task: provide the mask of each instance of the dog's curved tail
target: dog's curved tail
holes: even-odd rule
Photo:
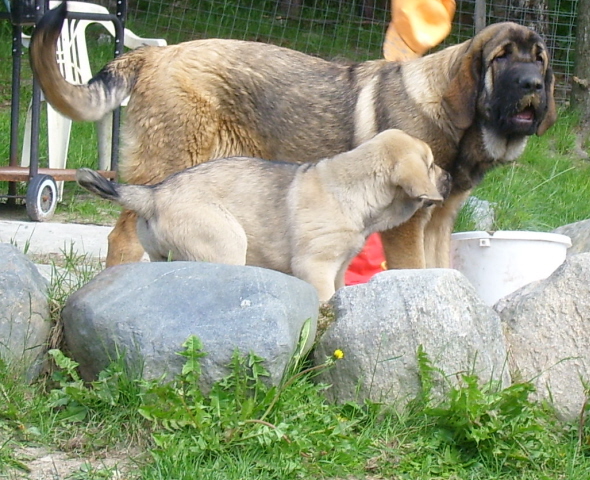
[[[143,218],[149,218],[153,216],[154,208],[153,196],[152,191],[153,187],[145,185],[120,184],[110,181],[94,170],[86,168],[79,168],[76,173],[76,180],[79,185],[94,194],[100,197],[114,202],[129,210],[133,211]]]
[[[67,2],[65,1],[56,8],[47,12],[40,21],[33,34],[30,47],[30,60],[32,69],[48,102],[57,110],[64,115],[74,120],[97,121],[119,106],[126,97],[130,95],[143,62],[143,51],[145,47],[127,53],[110,62],[93,78],[86,85],[74,85],[65,80],[60,71],[56,57],[57,43],[67,12]]]

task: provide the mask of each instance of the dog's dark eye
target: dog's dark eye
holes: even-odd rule
[[[543,52],[538,52],[536,58],[536,62],[543,63],[544,63],[544,57]]]
[[[497,55],[494,59],[496,61],[500,61],[505,60],[509,57],[509,53],[505,51],[502,51],[501,53]]]
[[[508,58],[513,52],[513,46],[510,44],[506,44],[503,48],[494,59],[495,60],[504,60]]]

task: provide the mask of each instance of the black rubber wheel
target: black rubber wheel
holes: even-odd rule
[[[29,216],[33,221],[46,221],[52,218],[57,204],[58,195],[57,184],[51,175],[40,174],[33,177],[29,183],[26,194],[26,209]]]

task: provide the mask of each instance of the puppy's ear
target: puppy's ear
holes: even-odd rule
[[[414,198],[423,201],[423,206],[429,206],[437,204],[442,204],[444,199],[443,198],[438,192],[435,193],[432,192],[428,193],[424,193],[417,196],[412,197]]]
[[[398,177],[398,184],[410,198],[417,200],[423,200],[425,205],[431,205],[437,203],[442,203],[444,199],[436,187],[429,178],[423,169],[418,170],[404,169],[403,174]]]
[[[547,109],[543,118],[537,129],[536,134],[539,136],[543,135],[555,122],[557,119],[557,113],[554,96],[555,77],[551,68],[548,68],[545,75],[545,88],[547,105]]]
[[[423,195],[419,197],[423,202],[423,206],[427,207],[429,206],[442,204],[443,200],[442,196],[438,195],[437,197],[431,197],[427,195]]]

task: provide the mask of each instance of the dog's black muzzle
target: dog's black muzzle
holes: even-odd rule
[[[533,135],[536,131],[547,107],[547,96],[545,80],[542,69],[538,63],[517,63],[503,71],[496,80],[491,107],[492,120],[496,129],[504,135]]]

